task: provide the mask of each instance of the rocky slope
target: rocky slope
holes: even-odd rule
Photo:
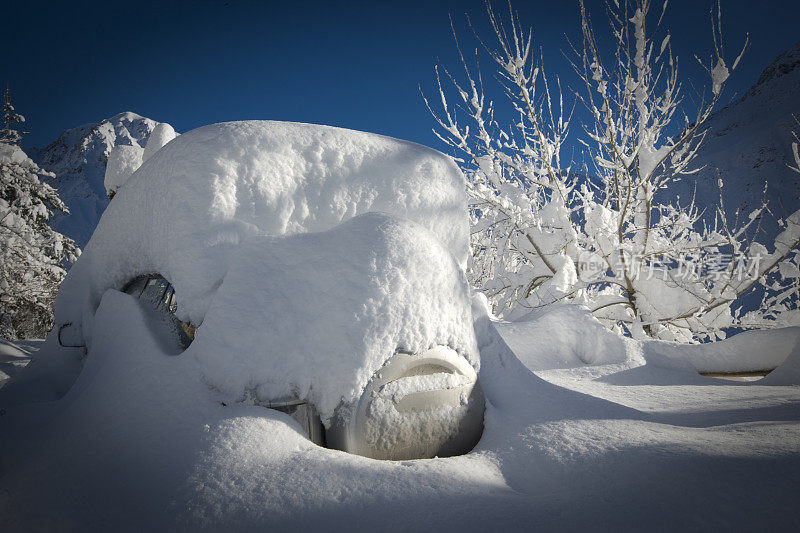
[[[719,198],[718,177],[723,180],[723,199],[730,218],[739,207],[743,218],[760,204],[766,182],[767,186],[766,197],[775,216],[782,218],[800,208],[800,175],[787,167],[793,160],[791,148],[794,130],[800,136],[800,69],[800,42],[777,58],[763,72],[755,84],[740,99],[716,112],[709,120],[706,141],[697,158],[696,165],[706,167],[695,176],[685,176],[679,188],[682,199],[688,200],[696,184],[698,203],[703,206],[715,206]],[[764,243],[776,234],[777,226],[771,217],[764,217]]]

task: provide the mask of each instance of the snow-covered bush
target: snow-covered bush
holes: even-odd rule
[[[456,105],[450,104],[440,80],[441,111],[437,112],[425,101],[440,126],[439,138],[462,154],[460,164],[468,176],[473,218],[471,280],[487,294],[497,315],[513,317],[562,300],[584,304],[608,327],[627,334],[688,342],[723,336],[727,327],[772,327],[796,323],[791,260],[800,239],[800,211],[788,217],[772,251],[755,241],[760,219],[769,212],[764,204],[750,214],[727,214],[720,199],[714,226],[704,225],[692,198],[687,202],[673,201],[665,193],[682,175],[693,173],[692,163],[704,138],[703,123],[708,119],[731,72],[735,69],[746,47],[729,67],[723,56],[719,11],[713,21],[714,50],[710,63],[701,63],[709,73],[710,94],[690,110],[683,99],[677,61],[671,51],[670,34],[650,31],[651,3],[644,0],[627,0],[609,4],[609,20],[615,47],[609,58],[599,46],[589,15],[581,1],[583,46],[572,63],[586,88],[578,97],[590,114],[581,139],[594,160],[593,176],[577,176],[560,156],[573,114],[565,104],[559,86],[551,88],[532,52],[532,33],[523,31],[510,5],[507,22],[486,6],[498,45],[494,49],[481,42],[495,64],[515,120],[508,128],[496,120],[494,103],[486,99],[482,77],[468,65],[456,36],[465,82],[445,71],[455,90]],[[745,314],[731,307],[737,299],[758,283],[766,290],[761,307]]]
[[[43,336],[53,325],[53,304],[59,284],[65,275],[63,261],[74,261],[80,252],[74,242],[51,229],[47,223],[54,210],[66,210],[55,189],[41,180],[55,176],[39,168],[19,147],[20,133],[12,127],[15,123],[24,121],[23,117],[15,113],[7,88],[5,98],[4,127],[0,136],[0,335],[11,339]]]

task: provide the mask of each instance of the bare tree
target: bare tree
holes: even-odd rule
[[[771,253],[754,239],[765,204],[746,217],[728,217],[720,198],[714,225],[705,225],[694,200],[682,205],[665,192],[680,176],[697,171],[692,166],[705,134],[703,126],[716,105],[724,85],[744,53],[747,43],[729,67],[723,55],[720,10],[712,14],[713,55],[704,65],[710,88],[688,112],[668,32],[659,32],[667,4],[654,14],[649,0],[622,0],[609,3],[609,19],[614,48],[608,61],[600,49],[588,12],[580,0],[583,43],[572,62],[586,89],[576,96],[587,108],[592,121],[584,126],[581,142],[589,149],[595,166],[592,178],[576,178],[560,157],[573,113],[564,103],[559,82],[552,90],[533,52],[531,31],[524,32],[510,4],[505,21],[486,3],[495,41],[493,48],[477,37],[497,69],[508,102],[518,120],[503,128],[494,117],[494,105],[487,100],[479,68],[470,66],[453,31],[464,74],[463,81],[444,69],[457,103],[450,105],[437,68],[441,112],[425,102],[439,125],[438,136],[461,154],[460,163],[468,176],[473,218],[471,278],[488,296],[498,314],[508,316],[564,300],[583,304],[612,329],[631,335],[685,341],[723,336],[726,327],[770,327],[785,324],[791,314],[782,313],[792,281],[785,277],[800,235],[797,212],[782,222],[787,227]],[[760,308],[745,314],[731,308],[740,296],[758,284],[767,292]],[[651,32],[649,23],[658,14]]]

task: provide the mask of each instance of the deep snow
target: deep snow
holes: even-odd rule
[[[120,288],[136,275],[158,272],[173,283],[180,297],[178,316],[199,325],[239,243],[255,235],[285,235],[328,230],[351,217],[367,212],[383,212],[412,220],[431,232],[463,267],[468,253],[468,228],[463,191],[463,177],[453,161],[430,148],[377,135],[323,126],[265,121],[245,121],[204,126],[180,136],[162,148],[130,177],[107,208],[89,244],[63,284],[56,305],[56,324],[70,322],[91,340],[91,316],[107,288]]]
[[[72,344],[93,346],[95,310],[107,289],[120,289],[138,275],[159,273],[172,283],[178,296],[177,317],[200,327],[190,353],[199,360],[208,383],[236,400],[251,391],[262,401],[292,398],[311,400],[327,426],[338,405],[352,405],[376,371],[396,352],[419,353],[438,345],[451,347],[478,369],[477,349],[469,317],[469,292],[463,271],[468,249],[468,224],[463,177],[453,161],[433,149],[383,136],[324,126],[266,121],[242,121],[205,126],[179,136],[156,151],[119,188],[82,255],[63,282],[56,302],[55,325]],[[152,136],[157,141],[175,136],[157,129]]]
[[[424,530],[473,531],[516,529],[569,530],[798,529],[796,501],[800,488],[800,337],[796,329],[744,335],[700,348],[616,338],[579,307],[556,306],[509,323],[491,319],[484,296],[469,293],[463,271],[468,248],[462,176],[451,160],[432,150],[388,138],[333,128],[266,121],[211,125],[179,136],[154,153],[120,188],[81,257],[64,282],[56,306],[56,326],[64,325],[61,342],[87,347],[61,348],[54,330],[26,368],[0,389],[0,527],[3,531],[98,530]],[[476,369],[486,402],[483,436],[474,450],[463,456],[407,461],[378,461],[313,445],[289,415],[242,401],[254,393],[267,399],[288,395],[313,399],[324,419],[363,391],[366,382],[393,353],[418,353],[439,345],[453,349]],[[179,316],[199,326],[194,342],[181,354],[161,337],[139,299],[118,291],[134,276],[159,272],[175,285]],[[750,369],[783,363],[763,380],[745,383],[701,377],[697,370]],[[437,375],[396,383],[377,392],[394,396],[433,385],[458,387],[458,377]]]
[[[104,185],[106,192],[109,197],[113,196],[136,170],[141,166],[143,162],[152,157],[155,153],[178,135],[170,124],[158,123],[153,129],[148,138],[144,147],[137,144],[130,145],[120,144],[114,146],[108,154],[104,177]]]
[[[471,325],[470,298],[465,276],[450,253],[431,234],[410,221],[373,213],[362,215],[325,232],[247,240],[237,251],[187,354],[197,358],[208,384],[236,399],[251,388],[262,401],[290,398],[310,399],[326,424],[340,403],[349,404],[357,399],[369,380],[395,352],[418,354],[436,346],[448,346],[479,368],[476,342]]]
[[[531,371],[508,348],[479,304],[473,307],[482,361],[480,376],[488,402],[485,433],[475,450],[461,457],[399,462],[377,461],[318,447],[305,440],[293,419],[266,408],[230,403],[203,382],[199,366],[192,357],[167,355],[153,336],[135,299],[110,290],[97,311],[97,335],[80,377],[62,401],[8,408],[1,419],[3,441],[0,489],[4,531],[66,529],[142,530],[148,528],[191,530],[303,529],[312,527],[333,530],[426,530],[467,531],[511,529],[574,530],[778,529],[795,530],[800,524],[795,502],[800,486],[800,386],[747,384],[700,377],[696,373],[636,361]],[[543,345],[557,346],[562,335],[587,326],[576,318],[569,326],[541,329]]]
[[[621,337],[608,330],[584,308],[568,304],[555,304],[533,312],[511,322],[498,322],[496,326],[509,346],[526,366],[534,371],[578,367],[585,364],[606,364],[632,362],[657,364],[662,367],[717,374],[769,371],[781,364],[800,346],[800,327],[746,331],[720,341],[691,345],[652,340],[641,341]],[[542,342],[542,338],[552,338],[552,342]],[[558,331],[558,337],[552,336]]]

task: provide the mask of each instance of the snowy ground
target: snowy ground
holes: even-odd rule
[[[98,336],[75,384],[61,401],[10,407],[0,421],[3,448],[0,475],[0,513],[4,531],[73,529],[142,530],[146,528],[196,530],[306,529],[365,530],[608,529],[645,530],[775,528],[794,531],[800,524],[796,503],[800,488],[800,386],[764,382],[742,383],[703,377],[672,359],[659,358],[648,347],[611,336],[569,309],[514,324],[492,323],[478,312],[476,324],[482,360],[481,379],[488,402],[484,436],[474,451],[462,457],[400,462],[375,461],[316,446],[305,440],[290,417],[261,407],[225,404],[204,382],[192,356],[167,356],[150,333],[134,299],[112,291],[105,296],[96,316]],[[580,364],[592,345],[599,360],[593,365]],[[796,368],[800,353],[790,348],[788,366]],[[538,329],[537,337],[526,340],[519,331]],[[498,330],[512,343],[514,354],[497,334]],[[782,382],[793,380],[784,368]]]
[[[31,340],[12,342],[0,337],[0,387],[7,380],[12,377],[30,361],[32,354],[38,351],[43,341],[39,340]]]
[[[742,335],[698,348],[621,339],[577,307],[560,305],[507,324],[489,319],[484,300],[471,294],[464,275],[468,232],[462,177],[452,161],[429,149],[383,137],[326,127],[270,122],[243,122],[205,126],[167,143],[120,187],[83,254],[62,284],[56,304],[56,322],[70,348],[61,348],[53,332],[22,371],[15,370],[35,345],[2,343],[3,373],[16,375],[0,389],[0,531],[140,531],[369,530],[414,531],[557,530],[800,529],[800,328]],[[448,347],[475,366],[486,401],[483,436],[473,451],[463,456],[406,461],[378,461],[314,445],[289,415],[242,401],[255,391],[261,401],[283,398],[289,391],[313,403],[325,424],[354,401],[393,353],[420,354],[436,346]],[[151,308],[119,290],[138,275],[158,273],[172,283],[178,296],[177,318],[198,325],[194,342],[182,352],[155,328]],[[750,383],[702,377],[698,372],[751,371],[777,367],[768,377]]]

